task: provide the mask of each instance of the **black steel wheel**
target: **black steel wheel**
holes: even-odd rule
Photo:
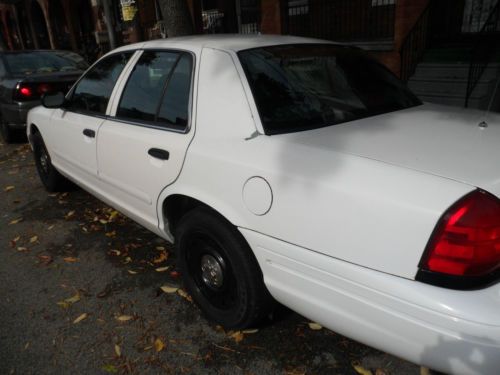
[[[237,229],[216,213],[206,207],[200,207],[189,212],[181,219],[176,232],[176,244],[178,264],[182,274],[185,286],[197,304],[209,319],[227,328],[234,329],[239,329],[255,325],[269,313],[274,304],[272,298],[264,285],[262,273],[256,260],[250,248]]]
[[[69,181],[57,171],[57,169],[52,165],[50,156],[44,143],[40,133],[35,133],[33,136],[33,149],[36,168],[42,182],[47,191],[52,192],[67,190],[70,185]]]

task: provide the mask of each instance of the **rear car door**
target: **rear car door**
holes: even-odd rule
[[[190,53],[182,51],[162,50],[145,50],[139,58],[127,80],[122,83],[124,87],[120,97],[116,99],[112,113],[100,127],[97,148],[99,178],[106,184],[106,188],[116,203],[132,217],[146,227],[155,228],[158,224],[156,205],[157,199],[162,189],[175,181],[180,172],[188,146],[193,136],[194,131],[190,130],[191,126],[194,56]]]
[[[79,181],[87,185],[91,184],[97,177],[96,138],[99,128],[104,121],[109,101],[115,85],[133,52],[115,53],[104,58],[95,64],[77,83],[68,96],[67,103],[61,108],[55,109],[51,118],[51,125],[48,130],[51,134],[46,138],[50,143],[53,163],[60,169]]]

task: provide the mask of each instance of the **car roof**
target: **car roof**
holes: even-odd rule
[[[122,51],[146,48],[175,48],[198,49],[205,47],[237,52],[242,50],[261,47],[274,45],[297,44],[324,43],[342,45],[348,45],[324,40],[292,36],[274,35],[242,34],[213,34],[209,35],[199,35],[160,39],[123,46],[114,51]]]

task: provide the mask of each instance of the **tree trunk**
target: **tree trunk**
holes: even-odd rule
[[[194,34],[194,29],[192,20],[188,5],[186,0],[159,0],[159,3],[166,31],[168,37],[173,37],[177,36],[190,35]]]

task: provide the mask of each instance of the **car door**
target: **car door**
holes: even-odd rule
[[[61,170],[77,180],[87,185],[97,178],[96,136],[101,125],[105,119],[108,103],[116,83],[133,52],[117,53],[106,57],[96,63],[77,83],[68,95],[67,102],[62,108],[55,109],[52,115],[49,130],[50,134],[46,137],[51,150],[53,163]]]
[[[130,216],[146,227],[155,228],[158,224],[156,208],[157,198],[164,187],[174,182],[180,172],[188,146],[193,136],[194,131],[190,131],[194,62],[193,54],[187,52],[167,50],[144,50],[138,60],[124,85],[120,98],[115,100],[115,107],[110,116],[100,127],[97,147],[99,179],[104,182],[115,203]]]

